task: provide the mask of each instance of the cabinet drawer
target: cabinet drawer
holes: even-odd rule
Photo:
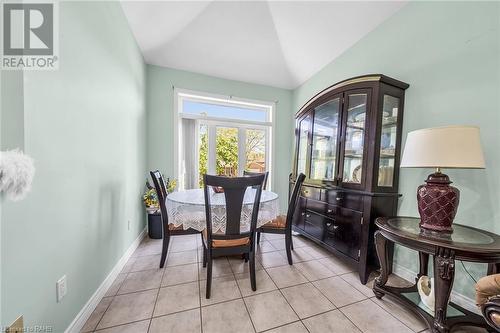
[[[344,191],[331,190],[327,190],[324,197],[326,197],[322,200],[331,205],[336,205],[354,210],[361,211],[363,210],[364,196],[356,193]]]
[[[307,200],[307,209],[313,212],[324,215],[330,218],[335,218],[337,211],[338,206],[329,204],[325,202],[321,201],[313,200]]]
[[[324,239],[324,222],[325,218],[312,212],[307,210],[306,212],[305,219],[305,231],[309,234],[313,236],[317,239],[323,241]]]
[[[304,230],[310,235],[319,240],[323,240],[324,229],[323,224],[323,218],[318,215],[315,214],[308,211],[306,211],[306,218],[304,224]]]
[[[305,186],[302,186],[301,191],[301,196],[307,198],[307,199],[320,200],[322,190],[317,188]]]

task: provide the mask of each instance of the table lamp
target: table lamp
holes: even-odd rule
[[[435,128],[421,129],[408,133],[400,167],[411,168],[435,168],[435,173],[429,175],[425,184],[419,186],[417,190],[417,197],[418,209],[421,219],[420,226],[425,229],[440,232],[451,233],[453,230],[451,226],[458,208],[460,193],[457,188],[450,186],[451,182],[448,176],[440,171],[444,168],[485,169],[485,164],[480,142],[479,128],[472,126],[448,126]]]

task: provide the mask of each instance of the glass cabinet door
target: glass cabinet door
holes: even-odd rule
[[[337,97],[327,103],[315,108],[314,115],[312,139],[311,173],[309,178],[317,180],[334,180],[336,176],[337,139],[338,135],[338,130],[340,103],[340,97]]]
[[[383,187],[392,187],[394,178],[394,170],[397,136],[397,128],[400,99],[389,95],[384,95],[383,100],[382,119],[380,143],[379,169],[378,174],[378,186]]]
[[[297,175],[303,173],[307,175],[306,170],[307,154],[309,149],[308,138],[310,129],[311,121],[311,115],[309,114],[299,122],[299,140],[298,144],[297,167]]]
[[[342,169],[342,173],[341,175],[343,183],[357,184],[361,184],[363,172],[364,145],[365,131],[366,127],[367,109],[368,93],[352,93],[347,95],[346,100],[347,105],[344,117],[344,145]]]

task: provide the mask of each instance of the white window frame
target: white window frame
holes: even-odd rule
[[[180,173],[182,169],[181,163],[182,141],[182,129],[181,122],[183,118],[195,119],[197,123],[195,131],[199,130],[199,124],[207,124],[209,133],[209,149],[207,161],[208,164],[207,169],[209,173],[215,173],[215,152],[212,151],[215,147],[216,127],[227,127],[238,128],[238,172],[241,176],[244,170],[241,166],[245,165],[244,154],[246,138],[246,133],[245,129],[263,129],[266,133],[266,168],[269,173],[268,184],[270,190],[275,187],[273,174],[275,157],[275,130],[276,102],[247,99],[231,96],[214,94],[178,88],[174,87],[174,114],[173,118],[174,146],[174,173],[179,181],[179,188],[183,188],[183,178]],[[187,100],[217,105],[252,108],[267,111],[267,121],[263,122],[209,116],[184,113],[182,109],[184,100]],[[199,137],[198,132],[196,134],[196,146],[199,147]],[[198,161],[195,161],[196,168],[198,168]]]

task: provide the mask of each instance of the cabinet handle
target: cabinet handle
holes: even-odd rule
[[[328,208],[327,213],[331,213],[334,211],[331,209],[329,209]]]
[[[331,223],[326,223],[326,226],[329,227],[333,224]]]
[[[304,216],[306,214],[303,212],[302,211],[301,216]]]
[[[309,219],[310,215],[311,214],[306,214],[306,218],[307,216]]]
[[[304,194],[308,194],[310,192],[308,190],[304,190],[303,192]]]
[[[342,199],[342,197],[336,197],[336,201],[341,201]]]

